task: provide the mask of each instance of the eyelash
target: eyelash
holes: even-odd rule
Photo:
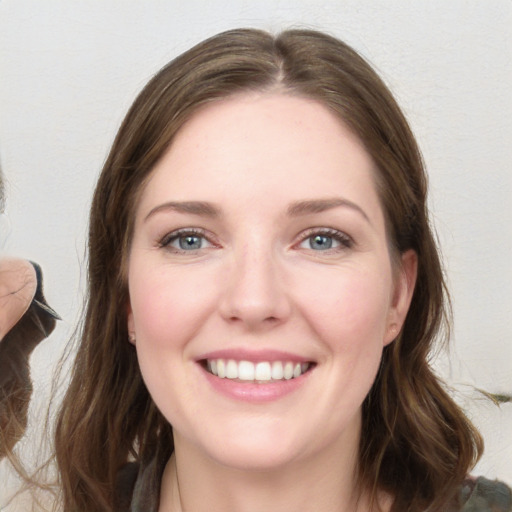
[[[310,228],[301,234],[300,240],[298,244],[299,245],[316,236],[322,236],[331,238],[340,244],[340,247],[331,248],[321,251],[315,251],[311,248],[307,250],[315,252],[324,252],[329,253],[341,251],[345,249],[349,249],[354,246],[354,242],[352,238],[345,233],[332,228]]]
[[[171,243],[179,239],[179,238],[189,236],[194,237],[198,237],[205,240],[212,245],[215,245],[206,234],[205,230],[198,228],[182,228],[167,234],[158,242],[158,247],[170,250],[172,252],[181,254],[182,253],[194,253],[194,250],[188,251],[171,246]]]
[[[321,236],[331,238],[340,244],[339,247],[329,248],[322,251],[316,251],[312,248],[306,249],[313,252],[322,252],[329,253],[338,252],[343,250],[353,248],[354,242],[352,238],[346,234],[333,228],[310,228],[301,234],[299,241],[293,247],[299,246],[306,241],[316,236]],[[198,237],[206,241],[213,246],[215,243],[211,241],[211,237],[207,236],[206,231],[199,228],[182,228],[167,234],[158,242],[158,247],[166,249],[178,254],[189,253],[194,254],[194,250],[189,251],[171,246],[171,243],[182,237],[190,236],[194,237]],[[197,251],[205,248],[201,248],[196,250]]]

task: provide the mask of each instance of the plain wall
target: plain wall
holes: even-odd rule
[[[453,300],[455,323],[450,354],[442,352],[435,363],[455,391],[455,395],[485,436],[486,452],[474,473],[512,482],[512,402],[497,408],[474,388],[512,395],[512,2],[508,0],[430,0],[406,1],[334,0],[330,1],[286,0],[210,0],[80,1],[0,0],[0,158],[7,185],[7,209],[0,217],[0,247],[3,252],[32,259],[44,267],[47,299],[63,318],[55,332],[37,348],[32,358],[35,389],[32,417],[33,430],[38,428],[54,365],[76,325],[82,303],[87,215],[93,186],[124,113],[148,78],[171,58],[206,37],[231,27],[250,26],[276,31],[295,26],[321,29],[345,40],[370,60],[388,83],[408,117],[422,149],[430,177],[430,199],[432,217],[439,234]],[[0,466],[0,485],[6,470]]]

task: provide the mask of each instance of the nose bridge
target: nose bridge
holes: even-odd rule
[[[279,261],[274,248],[267,238],[252,232],[233,252],[230,272],[223,302],[223,314],[228,319],[241,321],[253,327],[263,323],[274,322],[285,319],[289,313],[290,307],[285,288],[283,287]]]

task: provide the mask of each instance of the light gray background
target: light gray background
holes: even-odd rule
[[[32,414],[33,430],[40,425],[52,370],[78,319],[82,301],[87,213],[93,186],[120,121],[138,91],[155,71],[177,54],[206,37],[231,27],[254,26],[274,31],[295,26],[323,29],[349,42],[375,65],[405,110],[420,143],[430,175],[432,215],[440,237],[454,303],[455,325],[451,354],[442,353],[435,363],[456,391],[456,396],[485,435],[486,453],[474,473],[512,482],[512,403],[497,408],[473,389],[512,394],[512,0],[431,0],[403,1],[335,0],[330,1],[286,0],[239,1],[229,0],[109,0],[0,0],[0,156],[7,183],[7,212],[0,216],[0,247],[3,252],[39,261],[45,272],[47,298],[64,319],[51,337],[37,349],[32,359],[36,391]],[[0,465],[0,483],[7,470]]]

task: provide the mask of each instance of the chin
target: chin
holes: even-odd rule
[[[222,429],[218,436],[214,435],[204,440],[206,442],[198,449],[220,465],[235,469],[249,471],[268,471],[283,467],[300,458],[305,453],[305,448],[299,439],[280,429],[265,428],[261,429],[251,429],[239,427],[239,428]]]
[[[218,453],[212,454],[217,462],[223,466],[242,471],[246,471],[265,472],[280,469],[292,463],[298,458],[300,454],[292,450],[288,450],[280,448],[261,446],[257,447],[237,446],[224,446]]]

